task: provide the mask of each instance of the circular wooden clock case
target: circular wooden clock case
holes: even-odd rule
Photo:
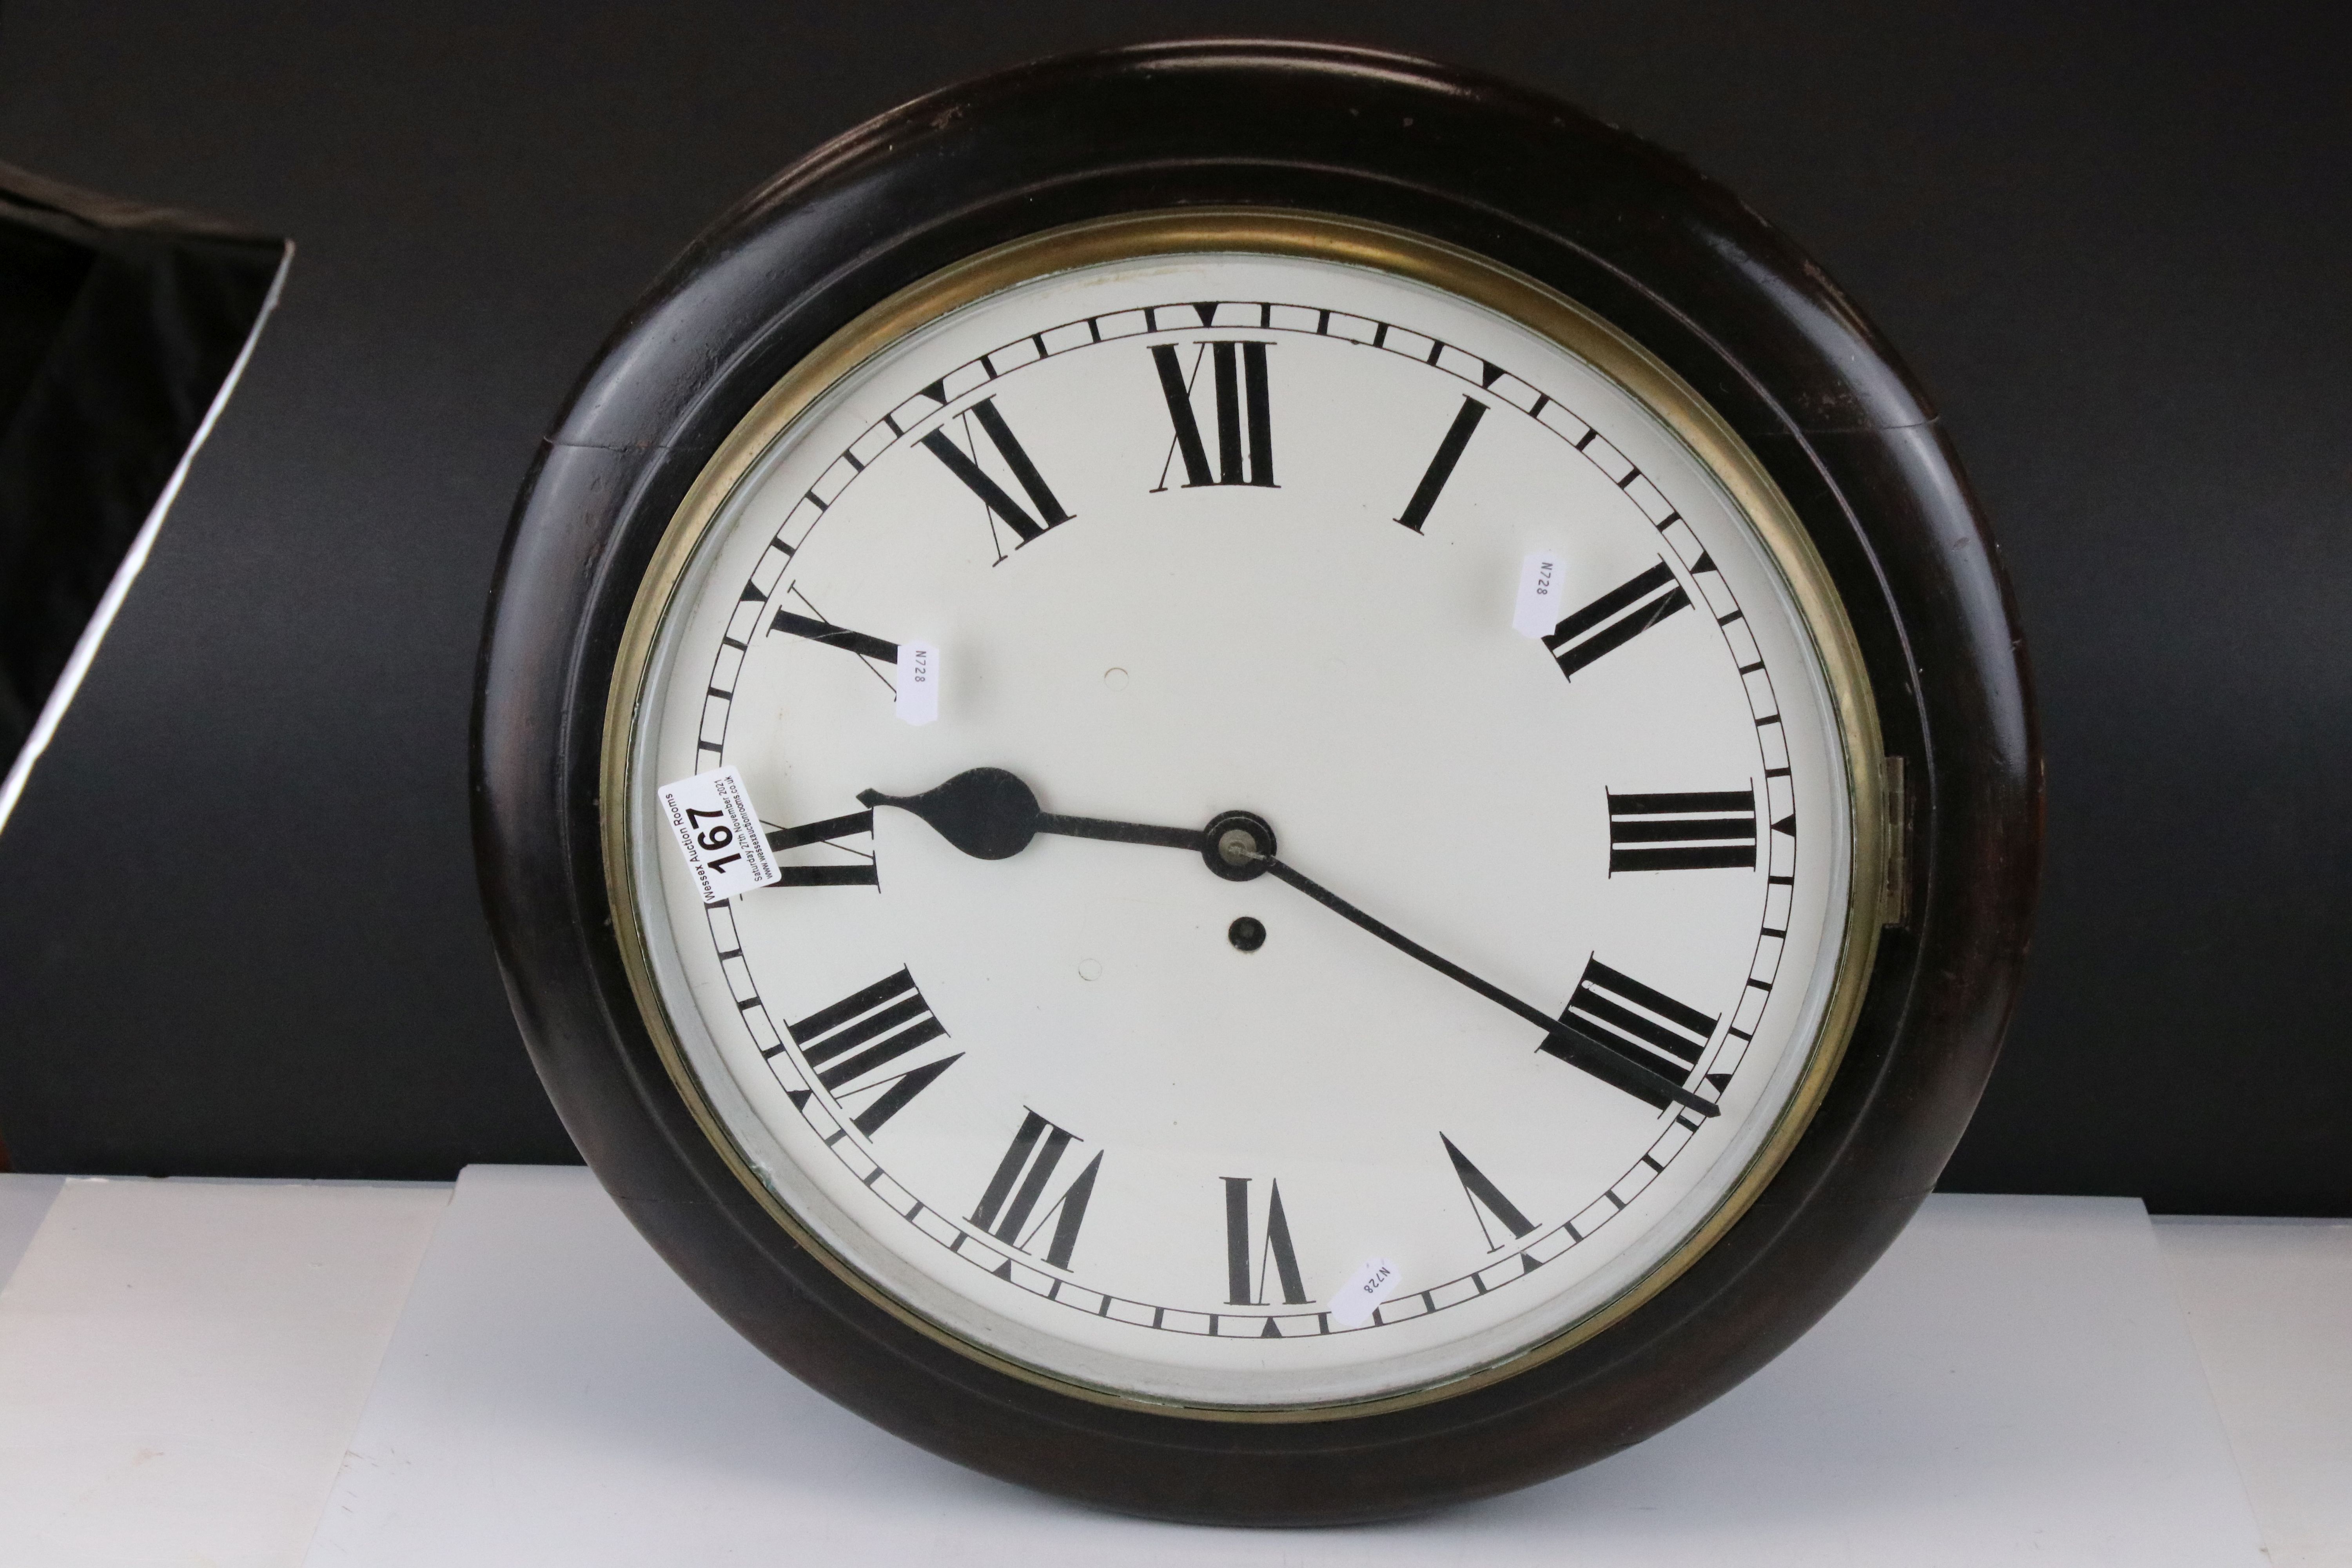
[[[2039,768],[2021,647],[1992,547],[1931,409],[1853,304],[1737,200],[1656,151],[1547,99],[1412,59],[1300,44],[1197,43],[1031,66],[915,102],[813,153],[718,222],[633,310],[580,386],[524,490],[490,616],[477,722],[477,826],[485,892],[518,1019],[565,1124],[618,1205],[716,1310],[799,1377],[896,1434],[988,1472],[1115,1508],[1180,1520],[1286,1524],[1373,1520],[1529,1484],[1639,1441],[1732,1386],[1806,1330],[1873,1262],[1930,1189],[1989,1073],[2016,986],[2039,858]],[[719,778],[759,820],[734,843]]]

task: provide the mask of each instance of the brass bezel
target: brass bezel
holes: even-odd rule
[[[1382,226],[1302,211],[1205,208],[1104,218],[1051,230],[995,247],[909,286],[854,320],[779,380],[720,445],[677,507],[642,582],[617,655],[605,712],[599,809],[613,927],[642,1017],[673,1082],[717,1152],[773,1220],[860,1295],[923,1334],[1013,1378],[1094,1403],[1195,1419],[1251,1423],[1313,1422],[1364,1416],[1446,1399],[1517,1374],[1591,1339],[1653,1299],[1729,1230],[1777,1172],[1811,1121],[1842,1058],[1861,1007],[1887,909],[1886,870],[1892,848],[1883,744],[1866,666],[1827,571],[1790,503],[1745,443],[1680,376],[1611,324],[1541,283],[1469,252]],[[935,1323],[887,1294],[817,1238],[759,1176],[716,1114],[679,1047],[656,984],[638,916],[628,821],[640,690],[661,625],[701,540],[749,469],[823,393],[887,346],[950,312],[1036,277],[1108,261],[1210,251],[1304,257],[1385,271],[1458,295],[1530,329],[1591,363],[1664,422],[1723,485],[1763,542],[1800,611],[1829,689],[1844,757],[1853,834],[1847,913],[1834,982],[1803,1078],[1737,1184],[1680,1247],[1618,1295],[1550,1337],[1481,1368],[1403,1393],[1348,1401],[1258,1407],[1190,1405],[1087,1384],[1006,1358]]]

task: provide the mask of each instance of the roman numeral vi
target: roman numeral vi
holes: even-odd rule
[[[1269,1265],[1277,1278],[1285,1304],[1300,1305],[1309,1301],[1302,1279],[1277,1182],[1269,1182],[1268,1205],[1263,1242],[1255,1247],[1251,1222],[1250,1177],[1223,1177],[1225,1198],[1229,1305],[1262,1305]]]

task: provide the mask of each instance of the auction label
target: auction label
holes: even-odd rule
[[[1523,562],[1514,611],[1513,627],[1524,637],[1539,637],[1551,634],[1564,616],[1561,595],[1564,587],[1564,562],[1559,554],[1546,552],[1528,554]]]
[[[661,786],[656,793],[671,829],[706,905],[719,903],[740,893],[778,881],[781,876],[739,770],[730,765]]]
[[[940,650],[929,643],[907,642],[898,644],[898,672],[895,709],[897,717],[907,723],[919,726],[934,721],[939,716]]]

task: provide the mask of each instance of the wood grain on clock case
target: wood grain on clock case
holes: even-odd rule
[[[476,819],[480,873],[516,1016],[559,1111],[600,1177],[656,1247],[740,1331],[814,1386],[905,1438],[990,1473],[1125,1510],[1191,1521],[1300,1524],[1386,1518],[1529,1484],[1638,1442],[1737,1384],[1805,1331],[1873,1263],[1932,1186],[1989,1074],[2014,998],[2040,863],[2041,770],[2024,658],[1997,554],[1936,416],[1887,344],[1813,264],[1727,192],[1653,147],[1514,85],[1400,57],[1317,45],[1215,42],[1156,46],[1049,61],[936,93],[836,139],[751,195],[698,240],[623,322],[539,455],[509,535],[487,632],[476,725]],[[1080,1400],[989,1369],[877,1309],[776,1226],[729,1169],[676,1092],[636,1013],[605,904],[597,794],[606,691],[635,590],[677,503],[719,441],[787,369],[864,310],[930,273],[992,246],[1101,215],[1206,205],[1285,207],[1381,223],[1456,245],[1522,271],[1606,317],[1678,373],[1747,440],[1795,506],[1838,587],[1867,660],[1888,752],[1906,760],[1914,807],[1907,925],[1887,932],[1845,1061],[1803,1139],[1750,1210],[1686,1272],[1618,1324],[1529,1370],[1455,1397],[1370,1416],[1281,1425],[1196,1420]]]

